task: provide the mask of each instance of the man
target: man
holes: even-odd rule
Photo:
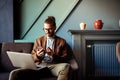
[[[72,55],[70,54],[68,49],[69,47],[64,39],[59,37],[55,35],[56,25],[55,18],[52,16],[47,16],[49,17],[45,20],[44,24],[44,28],[43,28],[45,32],[45,35],[36,39],[36,40],[33,47],[32,54],[34,61],[35,62],[37,66],[42,67],[43,67],[42,69],[38,70],[22,69],[24,70],[19,69],[21,70],[15,70],[11,72],[10,80],[39,80],[44,77],[51,76],[56,76],[57,78],[57,80],[68,80],[68,76],[70,65],[69,66],[68,62],[71,58]]]
[[[56,25],[55,18],[52,16],[47,16],[49,17],[45,20],[44,24],[44,28],[43,28],[45,32],[45,36],[44,36],[37,38],[34,44],[33,50],[32,51],[32,55],[34,60],[37,65],[41,65],[49,68],[49,69],[54,76],[58,76],[58,79],[56,80],[68,80],[68,74],[70,66],[68,63],[67,63],[70,58],[70,55],[68,54],[68,50],[66,42],[64,39],[59,37],[55,35]]]

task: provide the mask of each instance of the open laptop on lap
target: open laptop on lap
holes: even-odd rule
[[[23,53],[17,52],[7,51],[7,54],[12,63],[14,67],[16,67],[24,69],[31,69],[36,70],[46,67],[41,65],[36,65],[34,62],[32,55],[28,53]],[[38,68],[38,66],[39,66],[39,67]]]

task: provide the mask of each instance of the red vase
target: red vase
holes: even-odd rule
[[[94,28],[98,30],[98,29],[102,29],[103,25],[103,24],[102,20],[96,20],[94,23]]]

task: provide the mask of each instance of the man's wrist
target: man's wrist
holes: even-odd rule
[[[45,57],[38,56],[36,52],[36,57],[40,60],[41,60]]]

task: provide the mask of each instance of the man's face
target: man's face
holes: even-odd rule
[[[45,33],[48,37],[52,37],[54,35],[55,27],[56,26],[51,26],[50,24],[44,23],[44,29]]]

